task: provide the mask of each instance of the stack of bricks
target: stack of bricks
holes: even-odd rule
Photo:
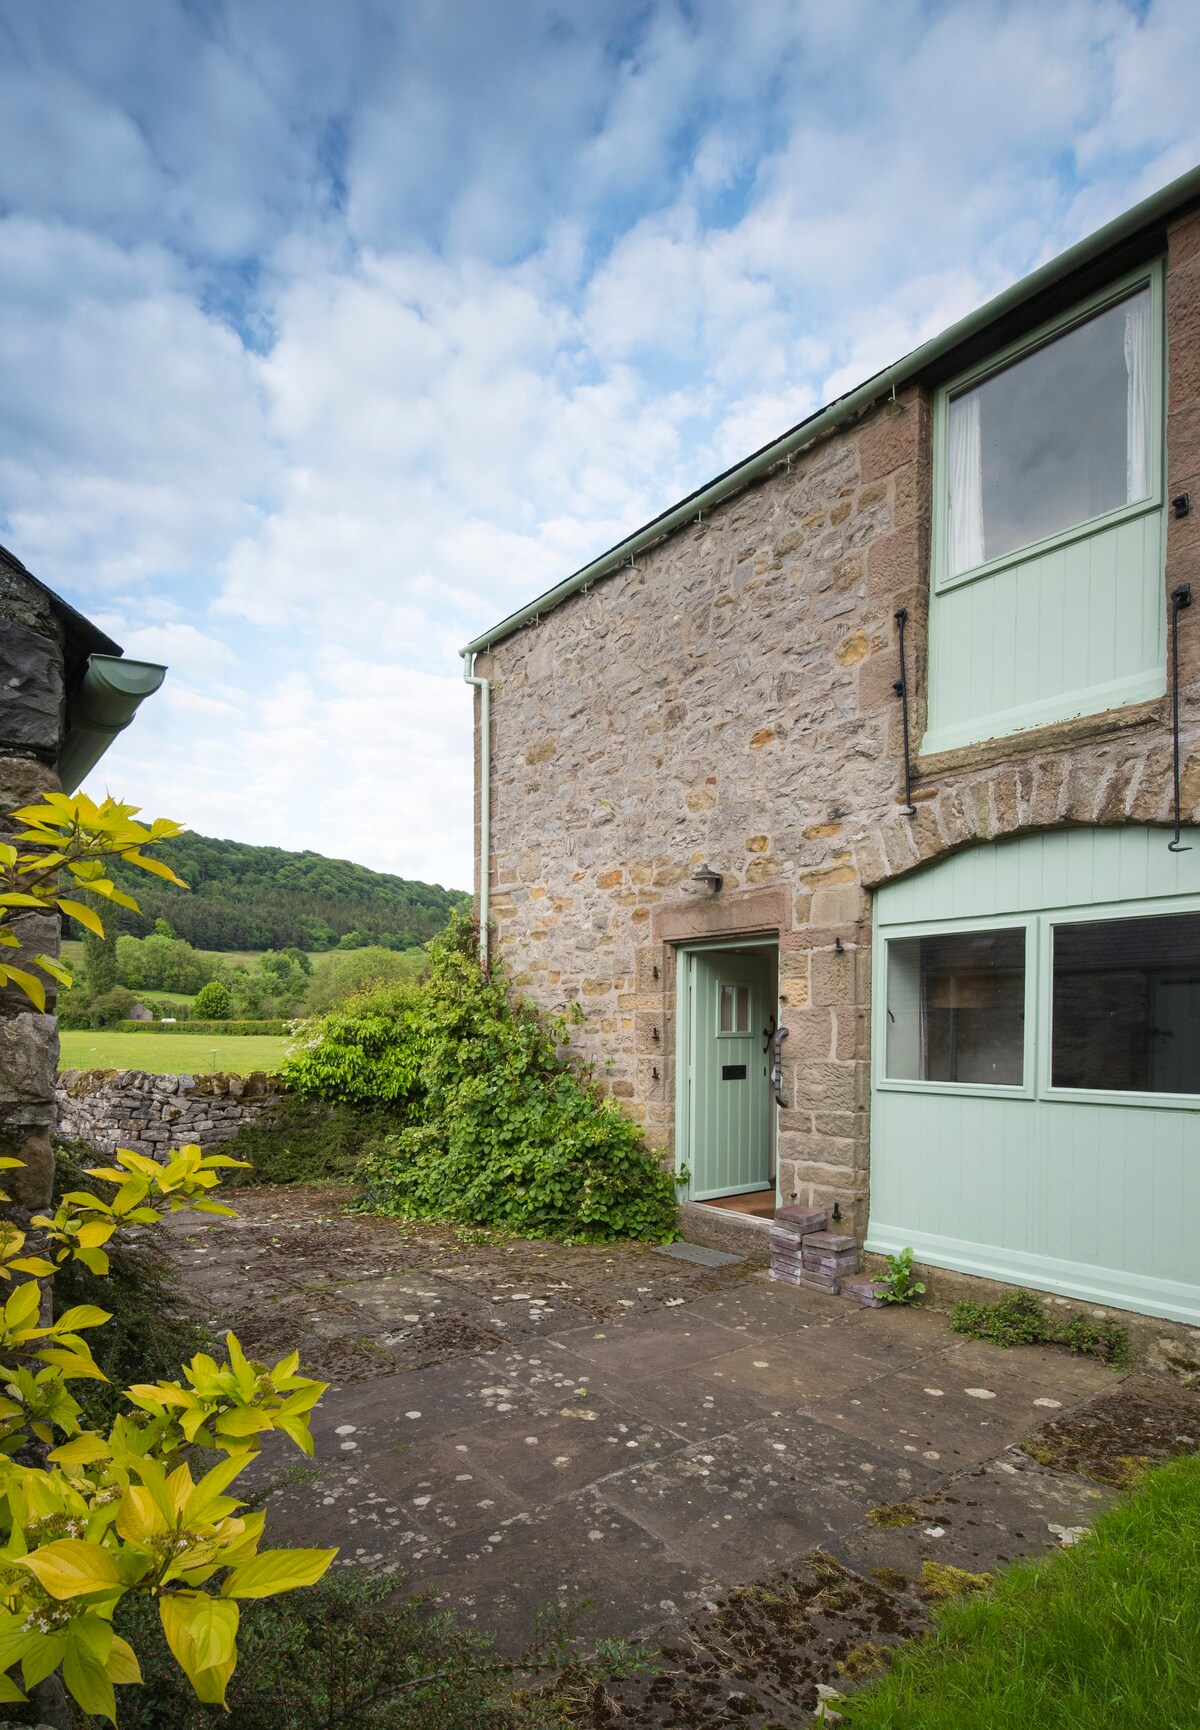
[[[827,1217],[825,1210],[798,1206],[786,1206],[777,1210],[770,1232],[771,1258],[771,1278],[795,1285],[846,1297],[869,1308],[881,1305],[872,1277],[859,1274],[859,1250],[856,1238],[826,1231]]]

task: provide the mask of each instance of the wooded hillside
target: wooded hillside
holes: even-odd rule
[[[470,902],[465,893],[399,877],[315,853],[261,847],[189,833],[154,849],[190,887],[184,892],[132,868],[114,868],[113,878],[139,901],[141,916],[122,911],[119,929],[140,937],[152,932],[156,918],[166,919],[178,936],[198,948],[214,950],[278,950],[292,946],[308,951],[335,947],[345,937],[400,950],[421,944],[442,927],[453,909]]]

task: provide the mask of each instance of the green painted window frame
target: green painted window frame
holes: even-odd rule
[[[1076,541],[1089,538],[1123,522],[1162,510],[1164,501],[1165,353],[1164,260],[1157,259],[1117,280],[940,387],[934,399],[932,552],[932,597],[987,578]],[[1144,499],[1130,503],[1038,540],[1027,543],[965,572],[951,574],[947,571],[949,406],[952,400],[1145,287],[1150,288],[1151,391],[1150,432],[1151,493]]]
[[[1035,989],[1039,973],[1038,950],[1038,916],[1033,913],[1014,913],[924,922],[876,928],[879,951],[875,959],[875,977],[881,981],[881,1013],[875,1016],[872,1059],[876,1088],[891,1092],[1031,1100],[1036,1098],[1036,1006]],[[894,1078],[887,1076],[887,1016],[889,955],[888,947],[892,942],[910,938],[972,932],[1015,930],[1025,930],[1023,1081],[1020,1085],[970,1082],[928,1081]]]
[[[1098,923],[1120,918],[1141,919],[1200,911],[1196,896],[1171,896],[997,914],[876,926],[873,974],[880,981],[879,1012],[873,1014],[872,1047],[873,1084],[876,1090],[946,1096],[1037,1100],[1051,1104],[1080,1104],[1125,1108],[1182,1110],[1200,1114],[1200,1094],[1065,1088],[1052,1086],[1053,925]],[[892,1079],[886,1075],[886,1034],[888,943],[899,939],[976,931],[1011,929],[1026,927],[1024,1083],[1020,1086]]]

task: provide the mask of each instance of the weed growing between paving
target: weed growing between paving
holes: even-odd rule
[[[875,1293],[886,1303],[909,1306],[916,1305],[926,1290],[925,1284],[913,1277],[914,1250],[905,1248],[896,1253],[885,1255],[888,1270],[887,1275],[873,1282]]]
[[[1072,1352],[1093,1356],[1112,1367],[1123,1368],[1132,1363],[1132,1348],[1126,1328],[1108,1318],[1094,1320],[1077,1311],[1062,1319],[1051,1316],[1040,1299],[1030,1292],[1018,1291],[994,1304],[960,1301],[953,1306],[950,1322],[951,1331],[1010,1347],[1019,1344],[1057,1344],[1067,1346]]]
[[[1113,1730],[1113,1726],[1136,1723],[1139,1730],[1192,1730],[1200,1720],[1200,1461],[1192,1455],[1149,1474],[1130,1500],[1102,1515],[1093,1533],[1076,1546],[1038,1563],[1019,1565],[998,1577],[990,1596],[956,1600],[940,1610],[935,1634],[898,1654],[891,1674],[869,1693],[836,1705],[856,1730],[1008,1730],[1033,1725],[1039,1730]]]
[[[645,1149],[639,1127],[566,1060],[570,1018],[549,1017],[510,993],[500,972],[481,969],[475,928],[460,915],[432,945],[426,981],[369,992],[321,1021],[283,1066],[284,1080],[302,1097],[335,1104],[391,1108],[396,1128],[361,1163],[366,1207],[399,1217],[440,1219],[530,1236],[597,1242],[623,1237],[663,1243],[676,1237],[677,1180]]]
[[[569,1617],[555,1611],[543,1618],[527,1651],[511,1662],[495,1654],[488,1636],[461,1627],[451,1614],[433,1612],[426,1598],[399,1594],[394,1579],[347,1569],[287,1598],[244,1605],[239,1641],[241,1659],[228,1688],[228,1713],[197,1704],[166,1649],[154,1605],[128,1598],[117,1613],[116,1627],[138,1645],[146,1686],[123,1693],[121,1730],[202,1730],[219,1723],[227,1730],[567,1730],[571,1720],[557,1701],[584,1698],[597,1680],[628,1675],[645,1663],[640,1652],[619,1642],[603,1643],[594,1666],[576,1658]],[[559,1685],[542,1691],[537,1676],[556,1676]]]

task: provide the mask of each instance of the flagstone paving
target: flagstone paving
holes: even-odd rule
[[[539,1608],[559,1597],[587,1601],[578,1630],[665,1643],[674,1667],[610,1702],[615,1724],[734,1724],[754,1710],[783,1725],[813,1711],[815,1685],[860,1649],[906,1638],[924,1619],[921,1584],[925,1563],[945,1563],[977,1573],[1075,1541],[1114,1495],[1119,1476],[1069,1469],[1099,1452],[1107,1424],[1126,1452],[1152,1458],[1198,1444],[1200,1401],[1194,1392],[1120,1379],[1094,1362],[1047,1349],[1005,1350],[950,1334],[944,1316],[925,1311],[864,1311],[819,1293],[780,1286],[744,1263],[713,1268],[632,1245],[591,1248],[464,1241],[450,1232],[345,1216],[331,1191],[245,1191],[238,1220],[200,1225],[179,1215],[171,1237],[188,1288],[258,1356],[300,1346],[303,1367],[332,1381],[314,1417],[315,1461],[308,1468],[280,1442],[254,1467],[276,1541],[339,1545],[339,1565],[382,1568],[521,1648]],[[1018,1445],[1043,1428],[1046,1442]]]

